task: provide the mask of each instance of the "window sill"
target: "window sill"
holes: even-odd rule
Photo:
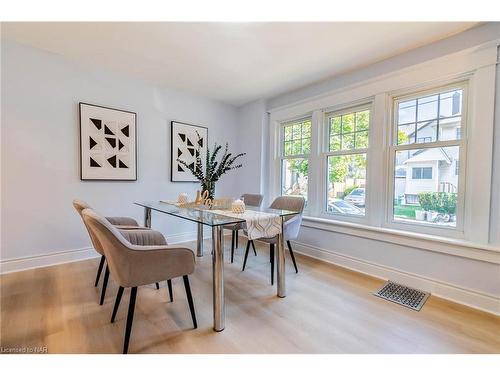
[[[358,237],[371,239],[420,249],[478,260],[496,264],[500,264],[500,247],[489,245],[475,243],[459,239],[455,239],[432,235],[416,233],[400,230],[370,226],[368,225],[314,217],[304,216],[302,226],[309,228],[350,235]]]

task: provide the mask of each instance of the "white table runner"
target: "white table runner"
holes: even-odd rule
[[[246,222],[246,229],[248,233],[248,238],[252,240],[260,238],[271,238],[281,233],[281,218],[279,215],[249,210],[246,210],[244,213],[238,214],[231,211],[217,210],[210,210],[210,212],[245,220]]]

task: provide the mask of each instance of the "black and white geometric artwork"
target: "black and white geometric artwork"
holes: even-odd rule
[[[136,113],[83,103],[80,103],[80,138],[81,160],[81,180],[137,180],[136,155]]]
[[[205,127],[198,126],[172,121],[171,124],[171,181],[176,182],[199,182],[188,169],[177,161],[177,159],[183,160],[189,165],[195,165],[196,156],[195,152],[199,146],[202,160],[204,162],[207,150],[208,134],[208,129]],[[200,139],[197,138],[199,134]]]

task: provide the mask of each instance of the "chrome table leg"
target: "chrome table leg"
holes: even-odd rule
[[[213,255],[212,254],[213,268],[213,308],[214,330],[219,332],[225,329],[225,313],[224,290],[224,245],[223,230],[221,226],[214,226],[212,229]]]
[[[199,257],[203,257],[203,225],[202,223],[198,223],[197,226],[197,256]]]
[[[277,250],[276,254],[277,272],[277,295],[282,298],[286,297],[285,272],[285,260],[284,237],[284,219],[282,216],[281,221],[281,228],[282,228],[281,232],[278,236],[277,241]]]
[[[145,207],[144,210],[144,226],[148,228],[151,228],[151,208]]]

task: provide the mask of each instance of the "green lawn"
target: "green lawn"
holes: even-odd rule
[[[415,211],[417,210],[421,210],[421,209],[420,205],[395,205],[394,208],[394,215],[396,216],[400,216],[415,219]]]

